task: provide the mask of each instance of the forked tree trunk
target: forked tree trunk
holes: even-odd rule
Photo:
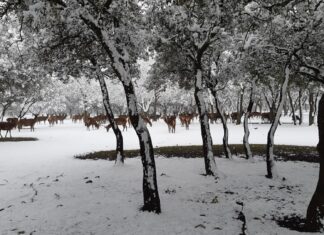
[[[250,133],[248,125],[248,120],[249,116],[252,111],[253,106],[255,101],[255,91],[256,87],[255,83],[255,79],[253,79],[252,82],[249,104],[246,112],[244,118],[244,133],[243,142],[244,150],[246,155],[246,159],[252,159],[252,153],[249,142],[249,137]]]
[[[144,204],[142,208],[143,211],[152,211],[159,214],[161,211],[160,201],[157,184],[155,163],[153,146],[149,131],[143,121],[139,114],[137,100],[133,83],[131,77],[129,65],[127,61],[125,61],[124,57],[115,46],[113,41],[111,41],[105,28],[102,28],[95,18],[94,19],[86,9],[80,12],[80,17],[89,28],[94,32],[104,49],[107,53],[111,61],[111,65],[118,79],[122,82],[126,97],[127,103],[128,114],[130,118],[132,126],[133,126],[139,140],[141,159],[143,167],[143,188]],[[125,49],[122,53],[128,55],[128,53]]]
[[[281,87],[280,94],[279,104],[273,121],[269,131],[268,133],[267,142],[266,165],[267,163],[267,175],[265,175],[269,178],[276,178],[278,177],[278,173],[275,165],[274,154],[273,147],[274,149],[274,136],[279,123],[280,118],[285,100],[287,88],[289,80],[290,74],[290,70],[289,65],[285,65],[285,78],[283,83]]]
[[[318,112],[318,120],[319,142],[317,148],[319,152],[320,158],[320,162],[319,177],[316,189],[308,207],[307,211],[306,220],[306,225],[309,230],[317,231],[324,230],[324,94],[323,94],[319,103]]]
[[[229,147],[228,140],[228,132],[227,121],[223,112],[223,111],[220,106],[218,97],[217,96],[217,92],[215,88],[211,88],[211,92],[215,100],[215,104],[217,112],[220,116],[223,128],[224,133],[223,138],[223,147],[226,158],[232,159],[232,155]]]
[[[290,104],[292,111],[291,110],[292,114],[292,117],[294,125],[296,125],[296,119],[295,110],[293,102],[290,91],[290,89],[287,89],[288,93],[288,96]]]
[[[194,95],[200,119],[201,133],[203,145],[203,153],[205,165],[206,175],[212,175],[216,177],[217,177],[217,169],[215,160],[212,147],[212,140],[208,118],[207,111],[206,103],[205,102],[203,93],[202,80],[202,78],[203,80],[201,67],[197,67],[199,68],[196,68],[195,89]]]
[[[116,138],[116,159],[115,163],[117,164],[124,163],[124,158],[125,158],[124,154],[123,143],[123,136],[114,119],[114,115],[111,107],[110,102],[108,90],[104,78],[100,73],[101,73],[100,69],[95,60],[92,60],[93,65],[96,66],[96,75],[99,82],[102,94],[104,107],[106,112],[106,114],[111,125]]]

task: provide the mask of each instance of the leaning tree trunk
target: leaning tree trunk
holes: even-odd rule
[[[160,202],[157,185],[156,174],[156,170],[154,156],[154,152],[151,137],[149,132],[141,117],[138,112],[137,105],[137,101],[133,84],[130,77],[128,77],[128,82],[125,78],[122,81],[126,95],[127,100],[128,112],[131,122],[138,137],[140,146],[140,152],[142,157],[143,171],[143,185],[144,201],[144,205],[142,209],[146,211],[153,211],[157,213],[161,212],[160,206]]]
[[[285,100],[287,88],[289,80],[290,74],[290,70],[289,65],[285,65],[285,78],[283,83],[281,87],[280,94],[279,104],[273,121],[269,131],[268,133],[267,142],[267,151],[266,155],[267,171],[267,177],[270,178],[276,178],[278,177],[278,173],[275,164],[273,148],[274,146],[274,136],[279,123],[280,118]]]
[[[306,225],[309,230],[320,230],[320,229],[324,230],[324,96],[323,94],[319,103],[318,112],[318,119],[319,141],[317,147],[320,157],[320,162],[319,177],[316,189],[308,207],[307,211],[306,220]]]
[[[289,100],[292,111],[291,110],[292,114],[292,117],[294,125],[297,125],[296,122],[295,108],[293,102],[290,91],[290,89],[287,89],[288,95]]]
[[[313,93],[312,89],[313,88],[309,89],[309,126],[313,125],[314,123],[314,115],[315,107],[314,109],[315,104],[314,99],[314,91]]]
[[[99,82],[102,94],[104,107],[106,112],[106,114],[111,125],[116,138],[116,159],[115,164],[116,164],[124,163],[125,155],[124,157],[123,141],[123,137],[121,132],[117,124],[114,119],[114,115],[110,104],[108,91],[104,77],[100,74],[101,72],[99,66],[95,63],[97,62],[93,60],[92,62],[95,67],[96,65],[96,75]]]
[[[215,88],[213,87],[211,90],[211,92],[215,100],[215,104],[217,112],[218,114],[219,112],[223,128],[224,133],[223,138],[223,147],[226,158],[232,159],[232,155],[229,147],[228,140],[228,132],[227,121],[224,115],[223,111],[220,106],[218,97],[217,96],[217,92]]]
[[[129,63],[124,55],[129,55],[125,48],[122,52],[116,48],[113,40],[110,41],[109,34],[104,27],[103,29],[94,17],[84,8],[80,13],[80,17],[89,28],[94,32],[102,46],[107,53],[111,62],[112,68],[118,78],[122,83],[125,92],[127,104],[128,114],[130,118],[132,126],[133,126],[139,140],[141,159],[143,167],[143,188],[144,204],[142,208],[143,211],[152,211],[156,213],[161,213],[160,201],[157,184],[156,175],[156,169],[152,141],[148,130],[139,114],[137,100],[133,83],[131,77]]]
[[[244,150],[246,155],[246,159],[252,159],[252,153],[249,142],[249,137],[250,133],[248,125],[248,119],[252,110],[255,100],[255,90],[256,86],[255,83],[255,79],[252,80],[252,85],[251,90],[249,104],[246,112],[244,118],[244,133],[243,142]]]
[[[217,169],[212,147],[212,140],[208,118],[206,104],[204,100],[202,81],[203,77],[202,76],[202,72],[201,67],[196,68],[195,89],[194,95],[200,119],[201,133],[203,144],[203,153],[205,164],[206,175],[212,175],[216,177],[217,177]]]

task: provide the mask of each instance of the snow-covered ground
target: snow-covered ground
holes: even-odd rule
[[[69,234],[240,234],[243,223],[238,218],[241,207],[237,202],[243,202],[245,215],[247,220],[247,228],[250,234],[294,234],[298,232],[279,227],[272,219],[294,213],[304,215],[309,201],[315,188],[318,172],[318,164],[299,162],[278,162],[278,169],[281,176],[288,180],[282,181],[275,181],[264,178],[266,170],[264,161],[260,160],[253,163],[240,159],[232,161],[224,159],[216,159],[219,169],[222,173],[221,179],[217,182],[211,177],[203,177],[204,168],[202,159],[167,159],[157,156],[158,182],[163,213],[159,215],[139,211],[142,201],[142,171],[140,158],[126,159],[125,166],[115,166],[114,162],[104,161],[78,160],[73,158],[75,154],[101,150],[112,150],[115,146],[115,139],[112,130],[108,133],[103,129],[87,131],[83,124],[76,124],[66,121],[65,125],[59,125],[50,128],[46,125],[37,125],[33,133],[26,129],[21,132],[13,131],[13,136],[37,137],[40,141],[32,142],[12,142],[0,143],[0,234]],[[154,146],[185,145],[196,145],[201,144],[199,125],[196,121],[188,131],[178,123],[175,134],[168,133],[167,127],[163,122],[153,123],[153,127],[149,127],[152,137]],[[295,127],[289,123],[278,127],[275,143],[280,144],[306,145],[316,146],[318,139],[316,126],[307,126]],[[250,143],[265,143],[269,124],[251,124]],[[243,127],[229,124],[230,143],[242,143]],[[132,128],[124,133],[125,149],[138,148],[138,141]],[[214,144],[220,144],[222,136],[221,124],[211,125]]]

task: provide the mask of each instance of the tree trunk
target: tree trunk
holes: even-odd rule
[[[288,90],[288,96],[290,104],[292,111],[291,110],[292,114],[292,117],[294,125],[296,125],[296,119],[295,110],[293,102],[290,91],[290,89],[286,89]]]
[[[223,128],[224,133],[223,140],[223,147],[226,158],[232,159],[232,155],[229,147],[228,140],[228,132],[227,121],[224,115],[223,111],[220,106],[219,101],[217,96],[217,92],[215,88],[213,88],[212,87],[211,92],[215,100],[215,104],[217,112],[218,114],[219,112]]]
[[[9,107],[8,105],[3,105],[3,110],[2,108],[1,116],[0,120],[3,121],[4,118],[7,110]]]
[[[301,87],[299,90],[298,98],[299,114],[299,119],[300,117],[299,121],[299,125],[301,125],[303,122],[303,117],[302,102],[302,92],[303,94],[302,89]]]
[[[205,164],[206,175],[212,175],[216,177],[217,177],[217,169],[212,147],[212,138],[210,132],[210,128],[209,124],[208,119],[206,104],[204,100],[202,81],[203,77],[202,76],[202,72],[201,67],[197,67],[199,68],[196,68],[195,89],[194,95],[198,109],[198,111],[200,119],[201,133],[203,144],[203,153]]]
[[[130,116],[131,123],[134,128],[139,139],[140,148],[140,152],[142,157],[143,171],[143,185],[144,201],[144,205],[142,209],[146,211],[153,211],[157,213],[161,212],[159,195],[158,192],[156,176],[156,170],[154,156],[154,152],[152,142],[149,131],[143,121],[138,112],[137,107],[137,102],[134,87],[130,77],[129,76],[129,80],[125,82],[125,79],[123,82],[124,89],[126,94],[128,110],[129,118]]]
[[[125,163],[124,162],[124,158],[125,158],[124,154],[123,143],[123,136],[114,119],[114,115],[112,109],[110,105],[108,89],[107,88],[106,83],[103,76],[101,74],[100,76],[100,71],[97,71],[97,78],[99,82],[102,94],[104,107],[109,121],[112,126],[112,128],[116,138],[116,159],[115,164]]]
[[[246,159],[252,159],[252,152],[249,143],[249,137],[250,133],[248,125],[248,120],[249,116],[252,111],[253,106],[255,101],[255,90],[256,86],[255,83],[255,79],[253,79],[252,82],[250,97],[249,104],[246,112],[244,118],[244,131],[243,144],[246,156]]]
[[[313,88],[309,89],[309,126],[313,125],[314,123],[314,119],[315,113],[314,115],[315,107],[314,109],[315,104],[314,99],[314,91],[313,93],[312,89]]]
[[[244,88],[242,88],[239,93],[239,101],[238,105],[237,116],[236,125],[240,125],[241,123],[241,119],[243,112],[243,104],[244,92]]]
[[[160,201],[157,184],[156,175],[156,169],[152,141],[148,130],[139,114],[137,100],[130,72],[129,63],[122,54],[129,54],[125,49],[120,53],[115,46],[114,41],[110,40],[106,29],[100,27],[96,19],[94,19],[90,13],[84,8],[80,16],[84,22],[96,35],[99,41],[109,56],[113,70],[118,78],[122,83],[126,95],[128,114],[139,140],[141,159],[143,167],[143,188],[144,204],[142,208],[143,211],[152,211],[156,213],[161,213]]]
[[[285,100],[287,88],[289,80],[290,74],[290,70],[289,65],[285,65],[285,78],[283,83],[281,87],[280,94],[279,104],[273,121],[272,124],[268,133],[267,142],[267,151],[266,155],[267,171],[267,177],[270,178],[276,178],[278,177],[278,173],[275,164],[273,148],[274,146],[274,137],[280,118]]]
[[[320,162],[319,177],[316,189],[308,207],[307,211],[306,220],[306,225],[309,230],[316,231],[320,230],[324,230],[324,96],[323,94],[319,103],[318,112],[318,119],[319,141],[317,147],[320,157]]]

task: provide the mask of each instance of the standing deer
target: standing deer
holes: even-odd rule
[[[163,118],[163,119],[168,126],[169,133],[172,132],[170,133],[175,133],[176,121],[176,116],[167,116]]]
[[[152,122],[151,122],[149,117],[148,117],[143,114],[141,115],[139,116],[141,116],[143,120],[146,125],[149,124],[152,128]]]
[[[37,118],[37,122],[40,123],[43,121],[45,125],[47,118],[48,120],[49,115],[46,116],[38,116]]]
[[[37,121],[37,114],[34,119],[20,119],[17,124],[18,125],[18,129],[19,131],[21,130],[23,126],[30,126],[30,130],[33,131],[34,131],[34,127]]]
[[[85,121],[84,123],[88,130],[90,130],[90,126],[92,126],[93,130],[94,128],[99,129],[99,125],[95,119],[95,118],[88,117]]]
[[[124,118],[126,117],[118,117],[120,118],[116,118],[114,119],[116,124],[118,125],[122,125],[123,127],[123,132],[126,129],[127,132],[127,127],[128,117]],[[107,131],[107,133],[112,126],[112,124],[110,124],[105,127]]]
[[[1,130],[5,130],[6,132],[5,138],[7,137],[8,131],[10,135],[10,138],[12,138],[11,134],[11,130],[16,127],[16,124],[12,122],[0,122],[0,137],[3,138],[3,136],[1,134]]]
[[[17,126],[18,120],[18,118],[7,118],[7,120],[6,118],[7,122],[12,123],[14,124],[14,128],[18,127]]]

